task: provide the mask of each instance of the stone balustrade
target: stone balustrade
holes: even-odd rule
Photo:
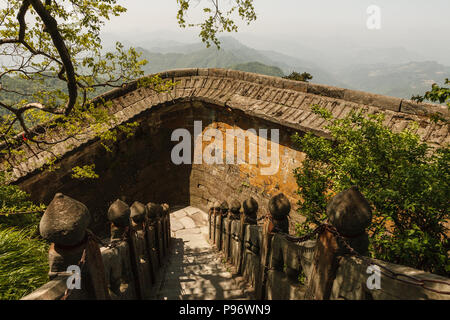
[[[130,207],[120,199],[111,204],[107,213],[111,231],[109,239],[100,239],[87,229],[91,220],[89,210],[81,203],[62,194],[57,194],[46,210],[40,224],[40,231],[43,238],[51,242],[49,253],[50,281],[23,299],[28,300],[88,299],[97,300],[107,300],[150,299],[152,287],[161,276],[161,269],[167,257],[171,239],[170,234],[169,206],[165,204],[161,205],[152,203],[145,205],[139,202],[134,202]],[[69,272],[78,267],[81,272],[80,277],[80,288],[68,288],[68,283],[76,283],[74,275]]]
[[[366,229],[373,218],[370,205],[355,186],[336,195],[330,202],[327,208],[328,221],[310,235],[299,238],[289,234],[289,216],[292,209],[288,199],[281,193],[271,198],[268,204],[268,215],[258,217],[259,204],[252,197],[240,203],[237,199],[213,203],[208,214],[208,231],[210,244],[223,254],[224,263],[232,265],[235,273],[253,287],[253,298],[260,300],[308,300],[349,299],[353,300],[382,299],[450,299],[449,279],[407,267],[384,262],[367,257],[369,241]],[[171,242],[169,206],[164,204],[134,202],[131,206],[119,199],[111,204],[106,214],[110,225],[110,238],[100,239],[88,229],[91,219],[88,208],[80,202],[61,194],[56,194],[41,220],[40,231],[43,238],[51,242],[49,253],[50,281],[23,300],[93,299],[97,300],[152,299],[152,288],[164,277],[162,268],[167,260]],[[78,279],[79,288],[68,288],[68,284],[76,284]],[[79,278],[72,273],[79,268]],[[380,278],[374,282],[374,276]]]
[[[450,280],[443,277],[406,267],[372,259],[367,256],[369,240],[366,230],[372,218],[371,208],[357,188],[354,187],[335,196],[329,204],[327,210],[328,219],[326,228],[310,240],[305,240],[289,235],[288,217],[291,209],[289,202],[283,194],[272,197],[268,203],[270,215],[263,220],[257,221],[258,203],[252,198],[245,200],[242,205],[242,210],[239,219],[234,199],[230,213],[226,218],[221,214],[216,215],[221,219],[209,219],[210,241],[222,252],[226,261],[234,267],[234,272],[241,275],[255,290],[256,299],[278,300],[329,299],[345,300],[426,299],[439,299],[448,300],[450,296]],[[370,266],[380,266],[380,288],[370,289],[367,284],[372,272],[368,272]],[[211,213],[221,211],[217,202],[210,209]],[[412,276],[419,281],[413,281],[403,276],[394,276],[391,272],[408,276]],[[356,251],[357,255],[350,251],[346,244]],[[216,233],[222,229],[220,236]],[[215,231],[215,236],[210,235]]]

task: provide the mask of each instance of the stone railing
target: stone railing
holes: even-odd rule
[[[22,300],[93,299],[97,300],[118,299],[151,299],[152,288],[160,279],[162,267],[168,254],[168,250],[170,242],[170,229],[169,206],[150,203],[146,205],[135,201],[130,208],[124,201],[116,200],[110,207],[107,213],[108,218],[111,224],[111,235],[109,239],[100,239],[89,230],[90,216],[88,209],[81,203],[62,194],[57,194],[46,210],[40,224],[40,231],[43,238],[51,242],[49,253],[50,281],[29,295]]]
[[[372,218],[370,206],[355,186],[335,196],[327,207],[328,222],[317,229],[313,234],[300,238],[289,235],[289,214],[292,206],[282,193],[270,199],[268,207],[269,215],[258,219],[258,203],[251,198],[241,204],[237,201],[216,203],[209,209],[209,239],[235,269],[254,289],[255,298],[259,300],[300,300],[347,299],[351,300],[386,299],[435,299],[450,300],[450,279],[422,271],[373,259],[367,257],[368,237],[366,230]],[[80,202],[61,194],[57,194],[42,217],[40,227],[41,236],[51,243],[49,253],[50,281],[23,299],[27,300],[92,299],[98,300],[119,299],[152,299],[161,281],[170,243],[170,221],[168,205],[133,203],[130,208],[124,201],[117,200],[110,206],[107,215],[110,225],[110,237],[102,240],[88,229],[91,217],[87,207]]]
[[[232,201],[230,209],[226,200],[221,204],[217,202],[209,209],[209,239],[223,255],[227,262],[232,264],[236,273],[241,275],[255,290],[256,299],[278,300],[329,299],[369,300],[402,299],[408,300],[425,299],[450,300],[450,280],[443,277],[406,267],[372,259],[366,256],[369,242],[366,230],[372,218],[371,210],[367,202],[356,188],[352,188],[335,196],[327,207],[328,223],[317,229],[318,236],[308,240],[294,237],[288,234],[288,216],[291,209],[288,199],[282,194],[272,198],[269,203],[270,215],[261,220],[257,220],[258,203],[252,198],[243,202],[243,213],[240,214],[240,202]]]

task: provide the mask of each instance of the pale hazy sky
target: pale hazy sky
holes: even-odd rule
[[[241,31],[262,34],[266,33],[275,34],[282,32],[291,34],[317,32],[338,33],[343,30],[356,33],[366,31],[367,9],[369,5],[377,5],[381,8],[382,18],[382,30],[393,35],[405,35],[414,31],[428,32],[443,31],[450,32],[450,0],[303,0],[254,0],[255,5],[258,16],[258,20],[249,26],[243,26]],[[128,12],[107,25],[106,30],[115,32],[132,31],[156,31],[160,29],[178,30],[176,20],[177,4],[176,0],[120,0],[121,4],[128,8]],[[209,0],[197,1],[193,0],[192,4],[199,3],[196,9],[193,4],[192,15],[194,20],[199,18],[199,9]],[[231,0],[221,0],[225,7]],[[442,40],[448,42],[448,37]],[[414,33],[409,35],[414,38]]]
[[[330,31],[335,27],[365,28],[366,10],[369,5],[377,5],[381,8],[384,28],[394,31],[406,31],[411,28],[416,29],[424,28],[431,30],[443,28],[450,32],[450,1],[446,0],[317,0],[313,1],[299,0],[254,0],[255,5],[259,20],[249,27],[245,27],[245,31],[260,32],[270,32],[303,27],[314,28],[324,31]],[[114,20],[106,29],[116,31],[142,29],[152,30],[176,28],[176,17],[177,5],[176,0],[120,0],[121,4],[128,8],[128,12],[121,17]],[[193,16],[199,17],[198,10],[209,0],[193,0],[192,10]],[[225,7],[232,0],[222,0]],[[200,4],[195,8],[196,3]]]
[[[318,47],[325,41],[329,45],[344,45],[357,43],[362,46],[371,47],[386,47],[401,46],[437,60],[450,56],[450,0],[286,0],[255,0],[254,2],[258,17],[257,21],[248,26],[242,25],[236,38],[253,37],[269,44],[271,39],[281,41],[311,41],[311,45]],[[128,12],[108,23],[105,28],[106,32],[138,38],[148,33],[156,34],[160,31],[173,31],[174,40],[192,41],[194,30],[188,31],[179,29],[176,20],[177,0],[121,0],[121,4],[128,8]],[[381,30],[367,30],[366,23],[368,17],[366,10],[371,5],[378,5],[381,9]],[[201,18],[199,11],[209,0],[198,1],[192,0],[192,4],[201,3],[192,12],[191,17],[194,22]],[[231,0],[221,0],[225,7]],[[259,42],[255,41],[255,47]]]

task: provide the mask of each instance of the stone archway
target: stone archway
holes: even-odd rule
[[[51,172],[39,170],[50,155],[44,151],[35,155],[29,152],[28,160],[15,168],[13,181],[31,194],[34,200],[48,203],[56,192],[62,192],[86,204],[93,215],[95,226],[104,226],[106,209],[111,202],[122,196],[135,200],[145,201],[166,202],[173,206],[184,206],[191,205],[204,209],[213,201],[233,197],[242,200],[253,195],[264,209],[271,195],[283,191],[293,204],[297,201],[295,193],[296,186],[292,174],[292,169],[299,166],[303,158],[303,154],[292,145],[290,137],[293,132],[311,132],[327,138],[326,123],[311,111],[311,105],[318,105],[328,109],[335,117],[342,118],[353,110],[364,109],[370,113],[385,112],[386,124],[399,131],[413,120],[419,123],[418,133],[423,139],[432,144],[449,143],[448,124],[434,124],[429,118],[429,114],[439,111],[448,117],[448,110],[441,106],[415,103],[411,101],[356,91],[224,69],[187,69],[164,72],[160,75],[179,83],[170,93],[158,93],[146,88],[137,88],[137,82],[110,92],[98,98],[111,101],[111,110],[120,122],[138,121],[140,125],[134,137],[130,139],[119,139],[111,153],[106,152],[99,142],[87,131],[81,141],[68,140],[53,147],[53,152],[61,156],[58,170]],[[192,135],[195,120],[201,120],[204,128],[215,128],[224,133],[228,128],[253,129],[280,129],[280,171],[272,176],[259,176],[259,167],[250,165],[173,165],[169,154],[176,143],[171,141],[171,133],[178,128],[187,128]],[[82,182],[71,178],[71,167],[94,163],[101,178],[95,181]]]

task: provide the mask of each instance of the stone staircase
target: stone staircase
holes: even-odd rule
[[[153,298],[159,300],[248,300],[252,298],[253,291],[241,277],[235,275],[233,266],[227,263],[223,257],[208,241],[208,214],[194,207],[188,207],[169,214],[172,234],[172,243],[171,250],[161,276],[154,289],[155,294]]]

